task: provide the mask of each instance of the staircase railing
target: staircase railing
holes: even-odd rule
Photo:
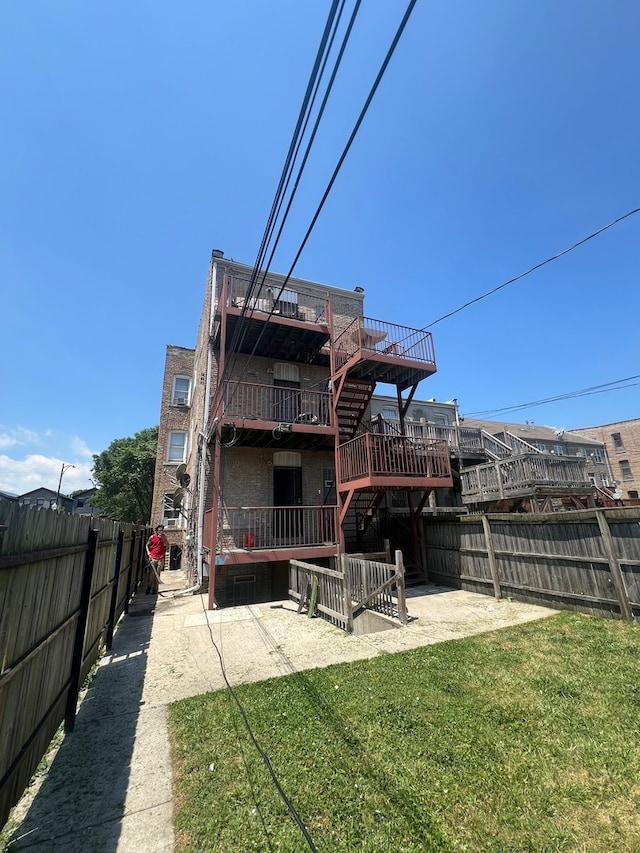
[[[401,326],[381,320],[360,316],[354,319],[334,340],[335,363],[337,370],[359,351],[366,357],[367,353],[374,355],[383,355],[393,358],[403,359],[435,365],[435,356],[432,337],[429,332]]]

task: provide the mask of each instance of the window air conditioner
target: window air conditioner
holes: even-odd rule
[[[177,524],[178,519],[174,518],[170,518],[165,521],[167,527],[175,527]]]
[[[187,406],[187,398],[185,397],[177,397],[175,401],[175,405],[182,406]]]

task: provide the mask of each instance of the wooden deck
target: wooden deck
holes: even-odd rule
[[[367,489],[390,488],[413,489],[452,486],[452,478],[449,452],[445,441],[414,439],[406,436],[363,433],[338,447],[340,463],[340,485],[353,489]]]
[[[593,486],[587,477],[585,460],[541,454],[522,454],[505,459],[461,470],[462,494],[465,503],[477,503],[544,493],[548,494],[555,493],[563,495],[574,494],[587,494],[593,492]]]

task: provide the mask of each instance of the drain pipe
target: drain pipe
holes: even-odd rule
[[[215,311],[215,303],[217,276],[217,259],[223,256],[219,250],[213,250],[210,277],[211,290],[210,295],[210,309],[208,343],[205,388],[205,399],[203,423],[203,429],[199,436],[200,449],[198,487],[198,514],[196,535],[197,567],[196,585],[174,594],[174,598],[199,593],[203,585],[203,543],[205,488],[207,453],[207,440],[210,405],[212,346],[211,341]]]

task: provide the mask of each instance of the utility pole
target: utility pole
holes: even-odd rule
[[[57,492],[56,501],[56,510],[60,512],[60,499],[62,479],[65,472],[67,470],[70,468],[75,468],[75,465],[71,464],[62,463]]]

